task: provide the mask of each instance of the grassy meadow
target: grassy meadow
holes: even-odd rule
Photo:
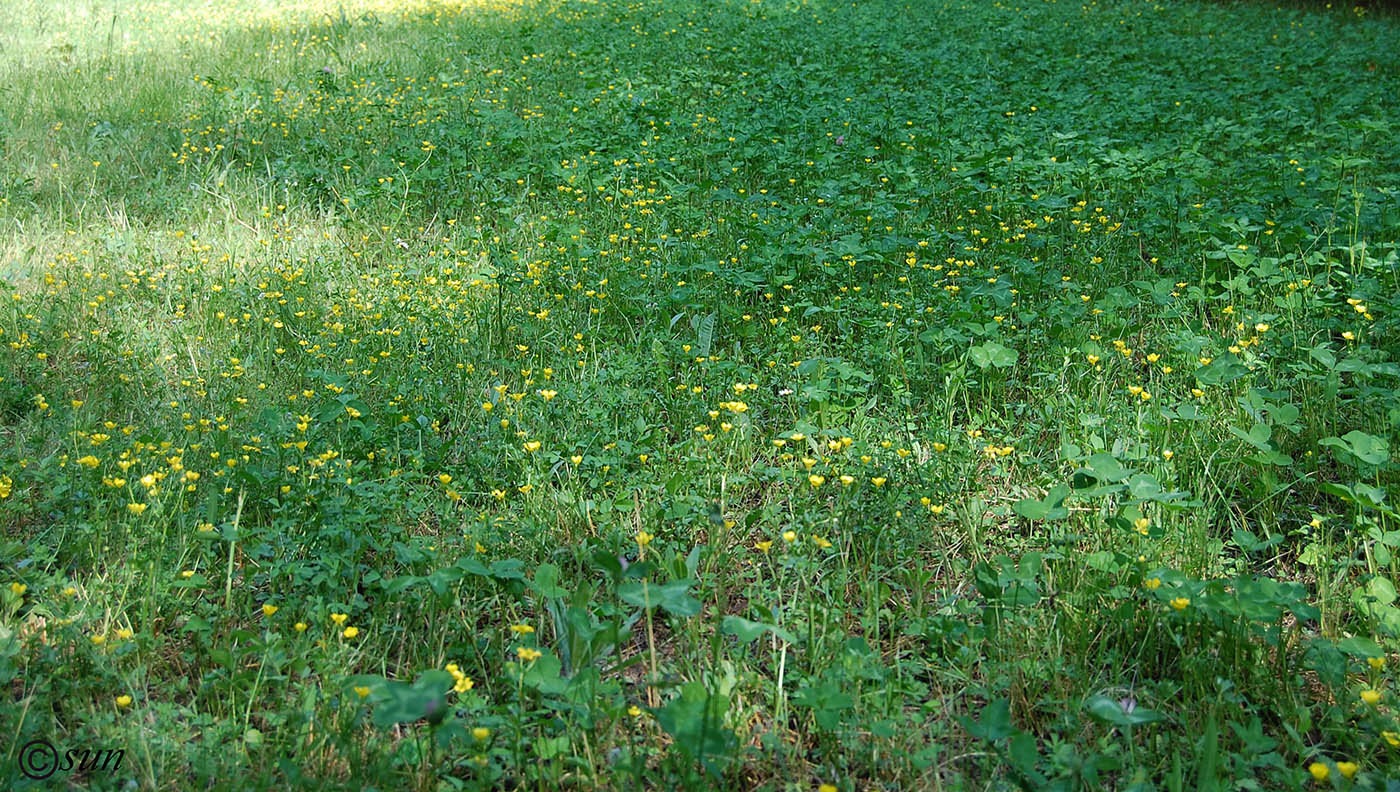
[[[1400,16],[1345,4],[1168,0],[75,0],[0,0],[0,786],[9,789],[355,789],[1170,790],[1393,789],[1400,774],[1400,342]],[[120,765],[62,762],[65,750],[123,750]]]

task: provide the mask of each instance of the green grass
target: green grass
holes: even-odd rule
[[[1400,289],[1400,21],[1385,10],[1261,3],[420,0],[4,1],[0,51],[0,595],[0,777],[7,788],[752,789],[1381,789],[1400,772],[1397,465]],[[120,770],[60,768],[43,782],[22,775],[23,746],[39,738],[63,749],[124,749]]]

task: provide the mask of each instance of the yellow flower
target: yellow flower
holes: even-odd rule
[[[148,505],[143,503],[128,503],[126,508],[131,514],[139,516],[147,509]]]
[[[534,628],[528,624],[514,624],[516,625],[511,625],[509,629],[516,634],[527,634],[535,632]]]
[[[453,479],[452,476],[446,473],[442,473],[437,476],[438,481],[442,484],[445,485],[449,484]]]
[[[1369,705],[1374,706],[1380,702],[1382,697],[1381,693],[1375,689],[1365,689],[1360,692],[1360,697],[1363,702]]]
[[[100,463],[97,457],[91,455],[87,455],[76,459],[77,464],[91,468],[97,467]]]
[[[816,474],[811,474],[808,478],[810,485],[814,488],[820,487],[826,480],[823,476]]]
[[[342,632],[343,637],[347,639],[354,639],[359,633],[359,629],[353,625],[345,628]]]
[[[309,626],[304,622],[295,622],[294,629],[298,632],[304,632]]]
[[[1390,731],[1382,731],[1381,735],[1391,747],[1400,747],[1400,732]]]
[[[767,553],[769,552],[773,544],[772,540],[758,541],[754,545],[755,549]]]
[[[278,607],[271,604],[263,604],[261,608],[262,612],[265,617],[271,617],[278,611]]]
[[[887,481],[886,477],[880,476],[872,477],[871,481],[874,486],[879,487],[883,486]]]
[[[472,729],[472,736],[478,741],[484,741],[488,739],[490,735],[490,731],[488,728],[479,726]]]
[[[818,792],[838,792],[837,787],[831,784],[823,783],[818,786]]]
[[[932,445],[934,451],[941,453],[947,449],[947,444],[940,442],[934,442]]]
[[[370,687],[364,686],[356,686],[352,689],[361,700],[367,698],[371,691]]]
[[[1346,761],[1348,762],[1337,762],[1336,766],[1338,770],[1345,778],[1350,779],[1354,777],[1359,769],[1358,763]]]
[[[643,712],[640,708],[634,705],[628,707],[628,714],[633,717],[637,717],[642,716]]]
[[[797,537],[796,531],[789,530],[782,533],[782,537],[785,542],[791,543],[795,541]]]
[[[540,441],[532,440],[524,443],[523,447],[526,452],[532,453],[539,450],[541,446]]]
[[[343,624],[348,618],[348,614],[342,613],[337,613],[333,612],[330,617],[334,624],[338,626]]]
[[[654,534],[643,531],[639,531],[636,535],[635,540],[640,547],[644,547],[654,540],[655,536]]]
[[[470,677],[464,676],[457,676],[453,688],[456,693],[461,694],[469,691],[474,687],[474,682]]]
[[[1386,659],[1383,657],[1370,657],[1367,661],[1370,667],[1378,671],[1383,669],[1386,663]]]
[[[115,702],[118,707],[125,708],[131,705],[132,701],[132,696],[123,694],[115,698]]]
[[[9,587],[10,591],[17,597],[22,597],[27,590],[27,585],[17,582],[12,582]]]
[[[523,646],[517,648],[516,653],[520,660],[524,662],[533,662],[543,655],[542,653],[532,648]]]
[[[1137,532],[1145,537],[1149,533],[1150,519],[1143,517],[1136,520],[1135,519],[1134,526]]]
[[[1326,765],[1320,762],[1313,762],[1308,767],[1308,771],[1318,783],[1326,782],[1330,775],[1330,768]]]
[[[569,458],[572,464],[576,465],[580,464],[583,458],[581,455],[574,455]]]
[[[1162,582],[1159,577],[1154,577],[1149,579],[1144,580],[1142,584],[1144,588],[1151,590],[1155,590],[1159,588]]]
[[[1190,604],[1190,599],[1186,597],[1179,597],[1171,599],[1170,603],[1171,607],[1178,611],[1184,611]]]

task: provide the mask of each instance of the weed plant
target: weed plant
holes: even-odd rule
[[[0,777],[7,788],[182,789],[763,789],[767,790],[1392,789],[1400,770],[1400,516],[1396,515],[1400,306],[1400,21],[1361,6],[1259,2],[695,0],[2,0],[0,63]],[[39,738],[61,748],[123,748],[121,768],[59,768],[45,781],[22,749]]]

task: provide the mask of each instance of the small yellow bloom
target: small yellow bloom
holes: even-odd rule
[[[1142,584],[1145,589],[1152,590],[1156,590],[1161,586],[1162,582],[1159,577],[1154,577],[1149,579],[1144,580]]]
[[[886,482],[887,478],[882,476],[872,477],[871,482],[874,486],[879,487],[883,486]]]
[[[795,541],[797,537],[796,531],[789,530],[782,533],[782,537],[785,542],[791,543]]]
[[[10,591],[17,597],[22,597],[27,590],[27,585],[17,582],[12,582],[9,587]]]
[[[1386,659],[1383,657],[1370,657],[1367,661],[1371,668],[1378,671],[1383,669],[1386,663]]]
[[[449,484],[453,479],[452,476],[446,473],[442,473],[437,476],[438,481],[442,484],[445,485]]]
[[[330,617],[334,624],[338,626],[343,624],[348,618],[348,614],[342,613],[337,613],[333,612]]]
[[[133,700],[131,696],[125,694],[116,697],[115,702],[118,707],[123,708],[129,707],[132,703]]]
[[[754,543],[754,548],[765,553],[769,552],[773,544],[772,540],[765,540]]]
[[[264,603],[260,609],[265,617],[272,617],[278,610],[278,606]]]
[[[1346,761],[1348,762],[1337,762],[1337,768],[1341,775],[1348,779],[1354,778],[1359,769],[1358,763]]]
[[[628,707],[628,714],[634,717],[639,717],[644,713],[641,709],[635,705],[633,705]]]
[[[359,629],[353,625],[345,628],[342,632],[343,637],[347,639],[354,639],[359,633]]]
[[[1138,533],[1144,536],[1148,535],[1151,522],[1149,518],[1143,517],[1134,521],[1134,527]]]
[[[543,655],[542,653],[532,648],[523,646],[517,648],[516,653],[520,660],[524,662],[533,662]]]
[[[1400,747],[1400,732],[1390,731],[1382,731],[1381,735],[1391,747]]]
[[[516,624],[510,626],[509,629],[516,634],[527,634],[535,632],[535,630],[530,624]]]
[[[532,453],[537,451],[540,449],[541,445],[540,441],[532,440],[524,443],[523,447],[526,452]]]
[[[574,455],[570,457],[571,464],[577,465],[581,463],[583,457],[580,455]]]
[[[1330,768],[1326,765],[1320,762],[1313,762],[1308,767],[1308,771],[1318,783],[1326,782],[1330,775]]]
[[[473,728],[472,733],[473,737],[478,741],[483,741],[483,742],[489,738],[491,732],[487,727],[477,727]]]
[[[128,503],[126,508],[132,515],[141,515],[147,508],[149,504],[139,503]]]
[[[837,787],[831,784],[823,783],[818,786],[818,792],[838,792]]]
[[[453,689],[456,693],[461,694],[470,691],[474,686],[474,681],[469,677],[463,676],[456,677]]]
[[[814,489],[819,487],[826,481],[825,477],[817,474],[810,474],[808,478],[810,484]]]
[[[654,534],[643,531],[639,531],[635,538],[637,543],[640,547],[644,547],[654,540],[655,536]]]
[[[1369,705],[1374,706],[1380,703],[1382,696],[1379,690],[1373,689],[1365,689],[1360,692],[1360,697],[1363,702]]]
[[[364,686],[356,686],[352,689],[361,700],[367,698],[371,691],[370,687]]]
[[[1190,604],[1190,599],[1186,597],[1179,597],[1171,599],[1170,603],[1171,607],[1178,611],[1184,611]]]
[[[298,632],[304,632],[309,626],[304,622],[295,622],[294,629]]]

